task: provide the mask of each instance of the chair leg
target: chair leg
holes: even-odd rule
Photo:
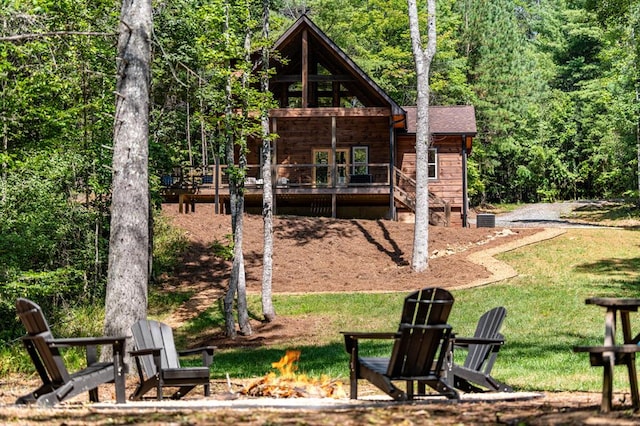
[[[50,384],[46,384],[41,386],[37,389],[30,393],[17,398],[15,404],[19,405],[24,404],[31,404],[36,402],[38,397],[46,393],[52,392],[54,389]]]
[[[181,386],[171,397],[171,399],[176,400],[180,399],[189,392],[196,387],[194,386],[196,385],[190,385],[186,386]]]
[[[356,371],[356,367],[355,363],[357,362],[352,358],[350,364],[350,399],[357,399],[358,385],[358,379]]]
[[[603,364],[603,387],[601,405],[601,413],[608,413],[611,411],[612,399],[613,377],[613,368],[614,360],[612,354],[610,359],[605,358]]]
[[[638,381],[636,369],[635,358],[635,354],[629,354],[629,358],[627,361],[627,366],[630,383],[630,387],[632,402],[633,407],[636,412],[640,410],[640,397],[638,393]]]
[[[96,386],[96,388],[89,390],[89,398],[91,402],[99,402],[98,388]]]
[[[368,380],[374,385],[397,401],[405,401],[409,399],[407,394],[397,387],[387,378],[381,375],[375,374],[365,378]],[[410,386],[412,393],[413,384]]]
[[[407,399],[410,400],[414,399],[414,395],[415,395],[414,391],[414,387],[415,385],[414,381],[408,380],[406,382],[406,391]],[[420,384],[419,383],[418,388],[420,388]],[[420,389],[418,389],[419,394],[420,393]]]

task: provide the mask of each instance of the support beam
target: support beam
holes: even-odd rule
[[[302,49],[301,56],[302,54],[301,73],[302,95],[302,107],[306,109],[309,105],[309,59],[308,35],[308,31],[305,29],[302,34]]]
[[[337,138],[337,120],[335,116],[332,117],[331,132],[331,154],[332,158],[331,161],[333,164],[331,170],[331,185],[336,186],[338,173],[337,172],[336,156]],[[332,218],[336,218],[336,196],[334,192],[332,195]]]
[[[330,107],[320,107],[318,108],[279,108],[269,110],[269,117],[291,118],[310,117],[390,117],[391,113],[390,108],[380,107],[348,108]]]
[[[468,193],[467,170],[467,146],[466,135],[462,134],[462,176],[463,194],[462,217],[462,227],[464,228],[468,227]]]
[[[277,193],[276,189],[277,185],[277,175],[276,171],[277,169],[276,165],[278,164],[277,159],[277,142],[278,138],[273,138],[272,145],[272,152],[271,159],[272,163],[271,168],[272,178],[271,180],[273,189],[272,194],[273,194],[272,201],[272,207],[274,217],[277,213]],[[277,118],[271,118],[272,133],[277,135]]]

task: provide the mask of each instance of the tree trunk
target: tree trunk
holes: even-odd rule
[[[105,306],[105,334],[111,336],[131,336],[130,330],[133,323],[147,316],[147,288],[149,276],[149,227],[148,152],[150,68],[151,60],[152,9],[150,0],[136,1],[124,0],[122,4],[118,44],[116,102],[114,129],[112,197],[108,273]],[[132,348],[132,341],[127,339],[127,349]]]
[[[273,247],[273,201],[271,143],[269,120],[267,105],[263,101],[263,107],[261,113],[262,145],[262,165],[263,193],[263,236],[264,240],[263,249],[262,302],[262,310],[265,321],[270,322],[274,320],[276,315],[272,300]],[[262,94],[267,95],[269,90],[269,78],[268,74],[269,64],[269,49],[266,45],[262,47],[262,63],[261,90]],[[269,36],[269,0],[263,0],[263,38],[265,43]]]
[[[236,238],[235,234],[237,227],[237,199],[238,195],[236,174],[233,169],[235,163],[234,148],[234,139],[231,128],[232,124],[232,77],[230,69],[229,71],[225,91],[226,95],[225,118],[225,147],[227,162],[227,171],[231,172],[229,176],[229,190],[231,217],[234,246],[234,254],[233,265],[229,281],[229,285],[224,300],[224,305],[225,327],[227,337],[235,338],[237,333],[236,331],[233,307],[237,291],[239,270],[237,266],[237,260],[235,242]]]
[[[235,167],[234,149],[236,141],[234,130],[233,95],[233,73],[230,65],[228,65],[228,73],[225,91],[225,146],[229,176],[230,205],[231,209],[232,230],[234,242],[234,257],[229,286],[224,302],[225,327],[227,336],[232,338],[236,336],[235,325],[233,315],[233,304],[234,298],[237,292],[238,323],[241,335],[251,335],[252,331],[249,321],[248,310],[246,298],[246,285],[243,252],[244,179],[246,171],[246,143],[244,130],[239,141],[240,145],[239,164]],[[229,45],[229,5],[225,2],[225,31]],[[245,50],[250,56],[250,33],[248,27],[245,36]],[[243,73],[243,93],[248,85],[248,76]],[[249,112],[246,103],[243,108],[245,116]]]
[[[428,17],[427,46],[423,51],[416,0],[408,0],[409,19],[413,53],[416,65],[417,83],[417,120],[416,143],[416,202],[414,235],[412,261],[412,269],[417,272],[425,271],[428,266],[429,199],[428,186],[428,153],[430,144],[429,121],[429,76],[430,66],[436,51],[436,33],[435,0],[427,0],[427,7]]]

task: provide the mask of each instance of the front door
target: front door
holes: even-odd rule
[[[337,185],[345,185],[347,182],[347,176],[349,169],[349,149],[337,149],[335,161],[331,149],[313,149],[313,181],[315,186],[329,186],[333,185],[333,170],[334,164],[336,168],[335,172]]]

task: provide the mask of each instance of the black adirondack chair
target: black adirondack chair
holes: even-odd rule
[[[28,404],[35,403],[41,406],[49,407],[88,391],[91,402],[98,402],[98,386],[107,383],[115,383],[116,397],[116,403],[125,403],[125,366],[123,362],[123,354],[126,337],[112,337],[54,338],[47,322],[39,305],[27,299],[19,298],[16,303],[17,313],[27,332],[22,340],[42,381],[42,385],[32,392],[17,399],[16,404]],[[86,351],[87,367],[71,374],[67,369],[61,353],[62,348],[73,347],[84,347]],[[113,353],[113,362],[97,362],[97,347],[101,345],[111,345]]]
[[[473,337],[469,338],[454,336],[453,343],[453,349],[464,349],[468,351],[463,365],[453,364],[449,373],[449,379],[453,381],[454,387],[465,392],[482,392],[487,390],[491,391],[510,392],[514,391],[511,387],[495,379],[490,374],[500,349],[505,342],[504,337],[500,332],[501,327],[507,311],[504,307],[496,307],[483,314],[479,320]]]
[[[180,387],[172,396],[172,399],[179,399],[198,385],[204,385],[204,396],[210,396],[210,372],[209,368],[212,362],[215,347],[205,347],[177,352],[175,346],[172,329],[166,324],[152,320],[140,320],[132,326],[132,331],[136,350],[132,351],[131,355],[135,357],[139,378],[139,383],[134,393],[130,396],[130,400],[139,400],[149,391],[155,388],[158,401],[163,399],[163,387]],[[202,367],[181,367],[179,357],[202,354]]]
[[[426,394],[426,385],[450,399],[459,399],[458,393],[446,380],[445,361],[449,351],[451,327],[446,323],[454,301],[453,297],[447,290],[436,288],[426,288],[410,294],[405,299],[398,332],[389,333],[343,332],[346,349],[350,356],[350,399],[357,399],[359,378],[367,380],[396,400],[402,401]],[[364,339],[393,339],[393,347],[389,358],[379,358],[361,357],[359,353],[359,341]],[[394,385],[395,380],[406,382],[406,393]]]

